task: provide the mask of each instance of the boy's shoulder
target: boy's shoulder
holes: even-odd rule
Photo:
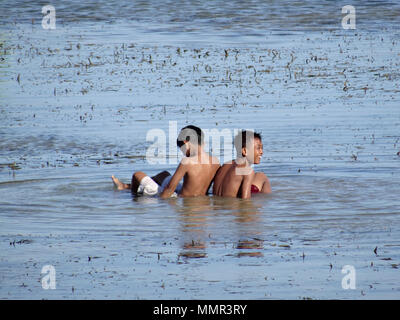
[[[183,165],[184,166],[193,164],[193,159],[192,159],[189,157],[185,157],[181,159],[180,165]]]
[[[235,161],[233,160],[231,160],[226,162],[221,166],[224,167],[229,167],[233,165],[234,163],[235,165]]]
[[[211,164],[217,165],[220,166],[220,162],[218,158],[214,156],[211,156],[210,154],[210,160]]]
[[[193,157],[186,157],[182,158],[180,165],[198,165],[205,164],[210,165],[208,164],[216,165],[220,165],[219,159],[215,157],[208,154],[205,154],[204,157],[203,157],[199,159],[197,156]]]
[[[198,160],[197,157],[185,157],[181,160],[180,164],[185,166],[189,166],[189,165],[191,166],[201,164]]]
[[[221,167],[221,170],[225,171],[227,175],[231,176],[235,176],[238,180],[240,180],[247,176],[247,177],[251,177],[250,178],[254,176],[254,172],[253,167],[240,165],[234,160],[227,162]]]

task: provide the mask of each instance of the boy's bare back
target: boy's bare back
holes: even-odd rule
[[[173,176],[161,195],[162,198],[168,198],[174,191],[179,182],[182,178],[184,179],[182,189],[180,196],[186,197],[206,195],[207,192],[213,180],[216,173],[220,166],[218,159],[205,152],[201,157],[201,162],[198,156],[183,158]]]
[[[254,172],[251,168],[247,174],[238,174],[238,170],[242,169],[233,161],[224,164],[218,171],[214,179],[213,194],[215,195],[227,197],[248,197],[248,195],[243,193],[247,193],[247,190],[251,190],[251,183],[254,178]]]

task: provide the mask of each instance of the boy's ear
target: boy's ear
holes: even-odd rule
[[[190,156],[191,150],[191,145],[190,141],[184,141],[184,144],[186,148],[186,156]]]
[[[242,150],[242,156],[245,157],[246,157],[247,153],[246,147],[243,147]]]

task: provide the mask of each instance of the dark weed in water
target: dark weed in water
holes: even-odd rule
[[[25,244],[30,244],[34,241],[33,240],[25,239],[21,239],[23,240],[19,240],[17,241],[15,240],[9,243],[11,247],[12,246],[15,246],[17,243],[18,245]]]

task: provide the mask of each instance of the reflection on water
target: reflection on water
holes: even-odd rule
[[[187,198],[183,198],[181,203],[177,207],[175,201],[170,201],[170,205],[172,205],[177,213],[180,224],[181,241],[183,241],[182,245],[182,250],[178,255],[187,258],[204,258],[207,256],[206,247],[206,243],[207,231],[208,224],[211,223],[212,207],[212,202],[210,197],[204,196],[205,197]]]
[[[247,246],[243,246],[244,243],[255,243],[254,240],[243,240],[249,238],[253,238],[260,236],[261,230],[257,230],[259,226],[261,212],[258,210],[258,206],[254,202],[247,200],[204,196],[206,197],[187,198],[183,198],[181,203],[177,204],[175,200],[171,200],[169,203],[177,213],[181,225],[180,230],[183,242],[182,247],[182,252],[178,255],[188,258],[202,258],[207,256],[207,243],[211,241],[222,232],[218,230],[220,224],[216,229],[216,220],[222,216],[227,227],[232,230],[233,237],[237,237],[238,244],[237,249],[254,249]],[[247,254],[256,256],[262,254],[258,252],[241,252],[238,256]]]

